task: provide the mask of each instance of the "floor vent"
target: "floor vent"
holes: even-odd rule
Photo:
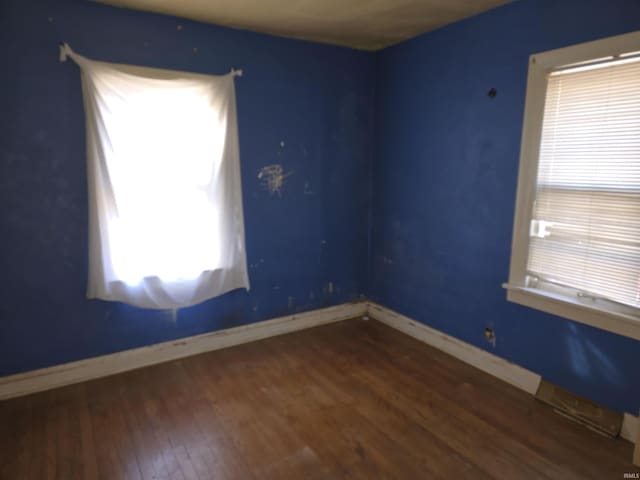
[[[619,435],[622,425],[623,415],[605,408],[599,405],[562,388],[552,384],[543,379],[542,380],[536,394],[537,399],[552,406],[556,412],[593,430],[608,437],[615,437]]]

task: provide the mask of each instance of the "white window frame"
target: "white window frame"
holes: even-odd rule
[[[640,31],[626,34],[535,54],[530,56],[518,178],[509,281],[502,286],[507,290],[507,300],[513,302],[618,334],[640,340],[640,310],[597,300],[591,297],[581,298],[575,295],[568,295],[560,289],[555,293],[526,286],[526,269],[529,252],[529,234],[536,189],[537,175],[547,84],[547,76],[551,71],[560,67],[586,62],[640,50]]]

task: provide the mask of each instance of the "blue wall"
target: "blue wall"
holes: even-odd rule
[[[2,0],[0,7],[0,48],[3,72],[0,76],[0,264],[0,376],[354,300],[363,294],[367,265],[368,218],[361,213],[370,206],[369,188],[361,173],[370,171],[375,55],[367,53],[217,27],[169,17],[113,8],[82,0]],[[244,76],[236,81],[248,258],[252,291],[235,291],[200,305],[179,311],[176,324],[166,312],[143,310],[121,304],[85,299],[87,264],[87,206],[84,129],[79,70],[72,62],[58,62],[58,41],[66,41],[79,53],[95,59],[215,74],[227,73],[231,67],[244,69]],[[270,195],[257,178],[259,169],[275,162],[291,173],[279,195]]]
[[[529,54],[640,29],[640,1],[634,0],[523,0],[422,36],[381,52],[378,58],[376,101],[376,139],[373,174],[372,276],[368,294],[379,303],[539,373],[547,379],[619,411],[637,413],[640,406],[639,342],[506,302],[501,284],[508,279],[512,226]],[[484,327],[493,327],[497,338],[495,349],[484,340]],[[486,94],[494,86],[498,96],[492,100]]]
[[[80,0],[5,0],[0,7],[0,51],[5,69],[0,78],[0,106],[0,376],[354,300],[364,293],[382,304],[539,373],[550,380],[620,411],[638,412],[640,343],[506,302],[501,285],[507,278],[528,58],[529,54],[640,28],[640,3],[636,0],[522,0],[374,54],[233,30],[174,18],[112,8]],[[241,158],[251,292],[237,291],[180,312],[176,324],[166,312],[148,311],[120,304],[85,299],[87,230],[84,128],[78,68],[57,61],[57,43],[62,40],[91,58],[207,73],[225,73],[232,67],[243,68],[246,75],[237,81]],[[268,194],[257,177],[259,169],[275,162],[291,173],[280,196]],[[484,342],[483,330],[490,325],[498,335],[495,348]],[[492,101],[486,93],[493,86],[499,93]]]

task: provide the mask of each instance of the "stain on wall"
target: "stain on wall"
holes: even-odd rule
[[[278,196],[282,196],[282,188],[286,179],[294,173],[290,172],[285,173],[282,165],[276,164],[268,165],[260,169],[257,176],[262,182],[264,188],[272,195],[277,194]]]
[[[368,295],[381,304],[538,373],[554,383],[618,411],[637,413],[640,407],[639,342],[507,302],[501,284],[508,279],[512,227],[529,54],[640,29],[640,2],[633,0],[522,0],[417,38],[379,53],[377,73],[375,156],[374,161],[371,284]],[[487,325],[494,337],[484,338]]]
[[[359,173],[370,165],[375,54],[257,34],[153,14],[116,8],[82,0],[5,0],[0,3],[0,49],[4,66],[0,88],[11,93],[0,98],[0,376],[202,333],[355,300],[364,292],[367,257],[361,246],[367,242],[368,224],[361,214],[362,205],[368,203],[368,187],[360,182]],[[236,85],[246,237],[251,291],[238,290],[176,313],[141,309],[123,304],[86,299],[87,253],[87,194],[83,111],[79,69],[71,63],[58,62],[58,42],[66,41],[79,53],[99,60],[222,75],[234,68],[243,70],[244,76],[236,78]],[[270,191],[255,176],[266,164],[283,165],[281,174],[271,170],[263,178],[272,179]],[[325,300],[321,293],[329,280],[341,285],[341,290]],[[329,240],[318,262],[318,247],[323,239]],[[305,180],[313,187],[313,195],[305,194]],[[271,152],[272,160],[265,163],[265,152]]]

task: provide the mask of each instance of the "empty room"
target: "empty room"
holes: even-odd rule
[[[640,0],[1,0],[0,45],[3,60],[0,143],[0,479],[222,479],[640,479]]]

